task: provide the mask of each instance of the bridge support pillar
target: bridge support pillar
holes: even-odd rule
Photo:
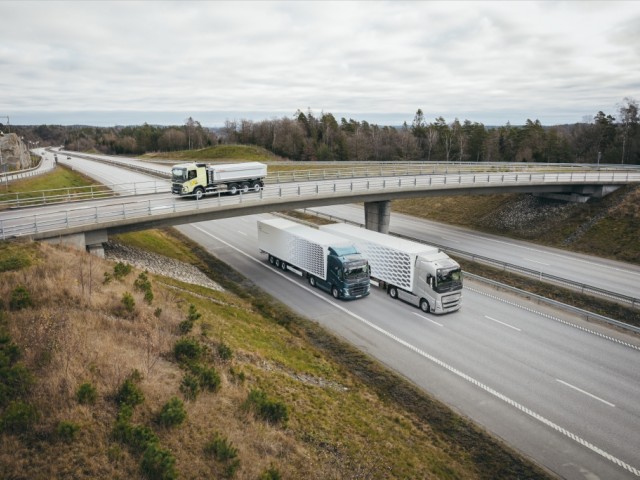
[[[108,241],[107,230],[98,230],[55,237],[43,240],[51,244],[52,244],[69,246],[80,250],[84,250],[103,259],[105,257],[103,243]]]
[[[365,226],[367,229],[383,233],[388,234],[389,230],[389,226],[391,209],[391,202],[387,200],[385,201],[369,202],[365,202]]]

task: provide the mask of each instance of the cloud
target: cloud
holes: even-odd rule
[[[12,115],[91,111],[192,112],[289,112],[309,108],[366,119],[366,114],[387,114],[390,119],[405,115],[409,123],[419,107],[430,117],[467,119],[486,123],[522,123],[528,118],[538,118],[544,123],[577,121],[600,110],[611,112],[624,97],[640,97],[640,81],[636,71],[640,58],[640,2],[471,2],[289,1],[194,2],[146,1],[40,2],[11,0],[0,2],[3,30],[0,45],[0,113]]]

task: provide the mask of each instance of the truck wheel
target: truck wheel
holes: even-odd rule
[[[333,297],[336,299],[339,299],[340,297],[340,293],[336,286],[332,286],[331,292]]]
[[[287,271],[288,267],[286,263],[287,262],[281,261],[281,263],[280,267],[283,271]]]
[[[391,298],[396,299],[398,298],[398,293],[397,288],[393,286],[389,286],[388,292],[391,297]]]
[[[245,194],[249,192],[249,188],[250,188],[248,183],[244,182],[241,185],[241,190],[243,194]]]
[[[252,183],[251,187],[251,191],[252,190],[257,193],[260,192],[261,188],[261,186],[259,182],[254,182],[256,183]]]
[[[419,305],[421,310],[426,313],[429,313],[430,309],[430,306],[428,301],[424,299],[421,299]]]
[[[275,257],[274,257],[271,255],[270,254],[268,258],[271,265],[272,263],[272,266],[275,262]]]
[[[229,184],[228,190],[231,195],[236,195],[238,192],[239,188],[237,184],[231,184],[230,186]]]
[[[311,287],[315,288],[316,286],[316,280],[314,276],[309,276],[308,280]]]
[[[200,200],[204,195],[204,191],[201,187],[197,187],[194,191],[194,193],[196,200]]]

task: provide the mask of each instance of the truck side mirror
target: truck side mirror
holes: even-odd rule
[[[433,276],[430,274],[428,274],[426,278],[427,282],[429,286],[433,287]]]

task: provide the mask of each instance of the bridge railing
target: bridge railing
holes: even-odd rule
[[[457,175],[459,184],[482,182],[481,175],[502,174],[506,182],[524,179],[523,175],[530,175],[529,179],[543,178],[545,182],[557,182],[564,178],[577,179],[582,174],[585,182],[589,180],[600,181],[608,174],[617,173],[633,173],[639,170],[623,169],[617,166],[605,166],[568,164],[458,163],[376,163],[346,167],[271,172],[265,179],[266,185],[305,182],[324,182],[330,180],[361,179],[366,178],[436,176],[433,180],[435,186],[447,176]],[[122,183],[99,186],[77,187],[17,193],[0,193],[0,209],[14,208],[99,199],[118,196],[122,197],[158,193],[170,193],[169,173],[116,160],[100,159],[101,162],[117,165],[145,173],[163,176],[168,180]],[[87,159],[96,160],[94,157],[86,156]],[[561,176],[568,173],[569,177]]]
[[[0,239],[4,239],[85,225],[98,224],[116,220],[128,220],[139,217],[158,216],[162,214],[179,212],[194,213],[201,209],[225,208],[244,203],[256,203],[277,202],[282,199],[294,201],[324,197],[342,196],[347,203],[350,196],[389,193],[390,197],[401,192],[456,189],[465,186],[477,187],[522,185],[537,186],[553,184],[572,185],[602,183],[602,184],[640,182],[640,171],[598,171],[594,172],[550,173],[473,173],[461,174],[355,178],[309,182],[274,184],[268,185],[258,193],[241,194],[234,196],[223,194],[214,195],[195,201],[170,195],[152,196],[146,198],[132,197],[98,203],[90,202],[72,208],[52,206],[46,213],[27,214],[27,211],[13,212],[3,211],[0,217]]]

